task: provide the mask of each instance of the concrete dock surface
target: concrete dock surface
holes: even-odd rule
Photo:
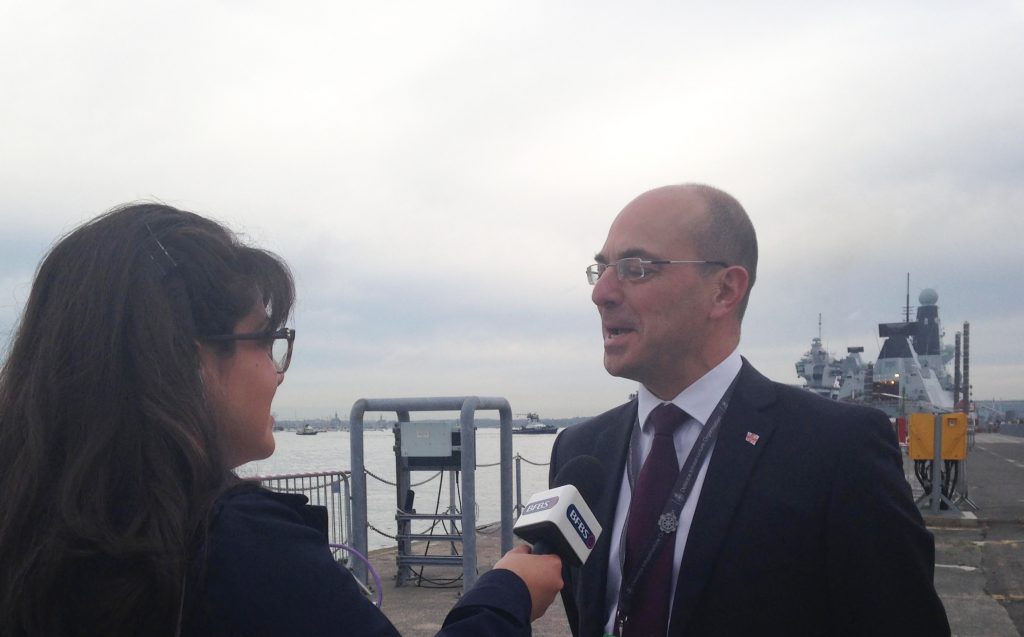
[[[1016,637],[1024,635],[1024,438],[995,434],[979,434],[966,462],[967,494],[979,509],[961,514],[924,512],[926,524],[935,536],[936,550],[935,584],[949,617],[953,635],[961,637]],[[371,560],[382,581],[383,599],[382,609],[405,637],[430,637],[436,633],[449,609],[456,603],[461,592],[461,581],[450,588],[426,588],[407,583],[399,588],[395,586],[395,549],[383,549],[372,553]],[[533,634],[539,637],[566,637],[571,635],[560,600],[556,600],[546,614],[533,624]],[[500,531],[497,525],[482,527],[477,536],[477,555],[481,573],[486,570],[500,557]],[[461,575],[461,567],[432,566],[423,569],[423,577],[438,582],[456,579]],[[440,542],[431,547],[431,552],[450,552],[450,546]],[[911,476],[916,497],[922,493],[917,481]]]

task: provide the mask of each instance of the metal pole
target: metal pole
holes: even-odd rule
[[[401,452],[401,423],[409,421],[409,411],[397,410],[398,423],[393,426],[395,460],[396,464],[395,480],[396,486],[396,524],[398,540],[397,545],[397,552],[399,559],[399,565],[396,575],[396,586],[402,586],[412,571],[408,567],[403,565],[402,557],[411,555],[412,541],[406,537],[411,531],[411,520],[402,517],[403,514],[411,514],[413,507],[407,507],[407,496],[411,489],[411,473]]]
[[[347,523],[344,532],[344,542],[349,543],[353,542],[353,535],[352,531],[353,527],[351,499],[351,488],[349,483],[349,479],[343,479],[343,497],[344,519]]]
[[[961,340],[962,336],[960,331],[955,334],[954,367],[953,396],[953,409],[956,410],[959,408],[961,392],[962,377],[961,374],[961,363],[962,349]],[[967,412],[966,408],[964,411]]]
[[[367,404],[365,400],[359,400],[354,403],[350,413],[350,454],[352,469],[351,473],[353,498],[352,523],[352,541],[355,548],[361,555],[367,555],[367,499],[363,437],[363,418]],[[364,584],[368,583],[366,565],[360,560],[352,560],[352,572],[357,579]]]
[[[514,510],[514,513],[517,518],[520,513],[522,508],[522,497],[521,458],[517,453],[515,460],[516,503]]]
[[[970,380],[970,323],[965,321],[963,325],[963,358],[962,362],[963,372],[962,371],[963,381],[962,392],[964,404],[964,412],[970,414],[971,410],[972,390]]]
[[[501,534],[501,550],[502,554],[512,549],[513,540],[512,533],[513,519],[512,510],[512,410],[506,400],[503,405],[499,407],[500,421],[500,456],[501,460],[500,473],[500,486],[501,490],[500,511],[502,533]]]
[[[449,506],[447,510],[448,514],[453,515],[458,514],[459,510],[457,503],[456,477],[458,473],[454,470],[448,471],[449,483]],[[447,533],[454,534],[454,520],[447,523],[450,527]],[[455,543],[452,541],[450,555],[457,555]]]
[[[475,438],[473,428],[474,416],[479,400],[475,397],[467,397],[461,407],[460,416],[462,481],[463,505],[462,517],[463,531],[463,592],[468,591],[476,582],[477,559],[475,519],[475,473],[476,461]]]

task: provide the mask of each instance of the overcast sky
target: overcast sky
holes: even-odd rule
[[[1024,285],[1021,280],[1024,197],[1024,1],[896,3],[746,2],[372,2],[0,2],[0,334],[6,341],[23,307],[36,265],[57,236],[118,203],[150,198],[212,216],[289,261],[298,282],[296,357],[274,405],[281,419],[342,415],[361,397],[492,395],[508,397],[514,412],[538,411],[543,418],[594,415],[624,401],[635,383],[609,377],[602,368],[599,324],[584,274],[617,212],[637,194],[658,185],[695,181],[720,186],[744,203],[759,233],[761,260],[740,347],[753,364],[776,381],[797,383],[793,364],[807,349],[823,314],[823,339],[836,356],[859,344],[872,361],[878,352],[877,323],[901,320],[908,271],[913,305],[922,288],[936,288],[948,344],[965,320],[971,323],[972,380],[977,398],[1024,398]]]

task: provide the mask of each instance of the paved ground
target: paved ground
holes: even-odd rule
[[[993,434],[979,434],[967,461],[968,496],[977,506],[978,527],[957,528],[947,520],[938,520],[925,516],[935,535],[937,554],[936,585],[945,604],[955,635],[992,637],[1024,635],[1024,438]]]
[[[973,515],[959,516],[925,514],[925,518],[936,539],[936,586],[947,609],[954,635],[961,637],[1018,637],[1024,634],[1024,438],[993,434],[980,434],[966,464],[969,497],[980,507]],[[461,588],[429,589],[409,585],[394,587],[395,566],[393,550],[374,552],[372,560],[383,581],[384,602],[382,608],[405,637],[428,637],[434,635],[448,609],[456,603]],[[539,637],[565,637],[570,635],[560,602],[556,601],[547,614],[533,624],[533,634]],[[501,541],[494,526],[478,533],[478,560],[483,571],[497,559]],[[462,569],[431,567],[423,574],[437,581],[457,577]]]

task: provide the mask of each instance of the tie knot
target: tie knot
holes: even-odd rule
[[[665,435],[672,436],[676,428],[689,418],[688,414],[673,403],[664,403],[653,409],[648,418],[654,429],[655,435]]]

